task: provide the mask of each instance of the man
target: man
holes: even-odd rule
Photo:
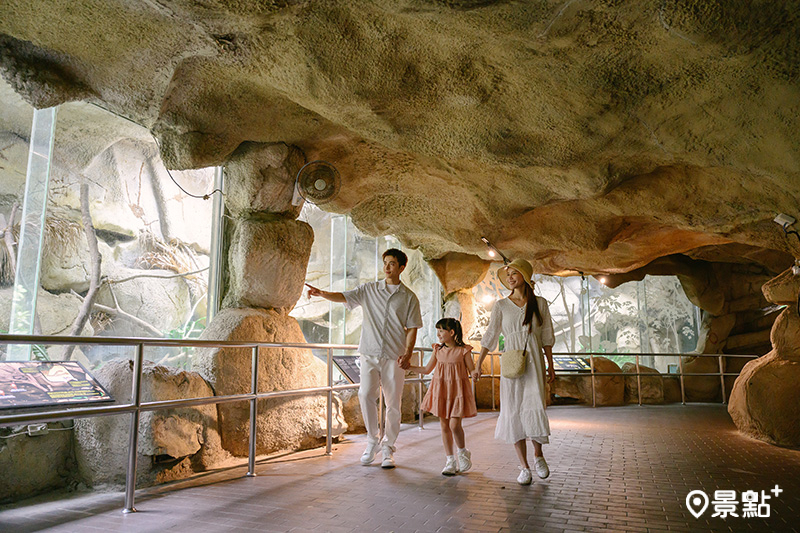
[[[328,292],[309,285],[308,297],[319,296],[330,301],[344,303],[349,310],[361,305],[364,312],[359,348],[361,367],[361,380],[359,390],[359,400],[368,436],[368,443],[360,462],[366,466],[373,462],[379,446],[383,456],[381,467],[394,468],[395,443],[400,429],[401,403],[406,368],[410,368],[410,359],[416,342],[417,330],[422,324],[419,302],[415,294],[400,282],[400,276],[407,264],[407,255],[398,249],[388,249],[383,254],[383,268],[386,280],[362,284],[354,290],[342,292]],[[380,386],[382,387],[386,409],[384,440],[379,442],[379,424],[377,404]]]

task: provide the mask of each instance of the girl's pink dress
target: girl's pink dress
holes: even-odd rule
[[[421,405],[421,409],[441,418],[464,417],[473,417],[477,415],[476,403],[466,364],[465,357],[471,357],[472,345],[450,347],[434,345],[434,356],[438,360],[430,385]]]

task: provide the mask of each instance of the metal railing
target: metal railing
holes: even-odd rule
[[[569,370],[565,371],[555,371],[559,377],[590,377],[592,392],[592,408],[597,406],[596,390],[598,377],[637,377],[637,387],[638,405],[642,406],[642,377],[678,377],[681,391],[681,404],[686,405],[686,397],[684,377],[703,377],[708,378],[718,376],[720,380],[722,404],[727,405],[725,377],[738,376],[740,372],[724,372],[724,358],[740,358],[755,359],[761,355],[747,354],[707,354],[685,353],[647,353],[625,354],[612,354],[601,352],[554,352],[552,356],[569,356],[583,358],[588,358],[590,365],[590,372]],[[678,358],[678,374],[641,372],[640,358],[644,356],[673,357]],[[595,366],[595,357],[610,357],[633,356],[635,360],[636,372],[597,372]],[[683,372],[683,357],[714,358],[718,360],[719,372],[702,372],[687,373]],[[501,354],[490,354],[490,375],[482,376],[499,380],[500,376],[495,374],[494,361]],[[494,411],[496,403],[494,388],[492,387],[492,408]]]
[[[333,384],[333,350],[356,351],[357,345],[291,343],[277,343],[172,339],[14,335],[0,335],[0,345],[24,344],[29,345],[89,345],[126,346],[135,348],[130,402],[116,405],[68,408],[54,407],[21,414],[0,415],[0,427],[36,423],[43,423],[80,418],[126,414],[131,414],[129,434],[124,513],[136,512],[134,505],[140,413],[163,409],[249,401],[249,432],[247,477],[255,477],[257,410],[257,400],[321,394],[327,395],[326,440],[326,455],[332,455],[333,392],[359,388],[357,384]],[[249,393],[144,402],[141,401],[141,382],[146,345],[150,347],[197,348],[247,348],[251,350],[251,389]],[[263,348],[292,348],[326,350],[327,386],[280,391],[258,392],[258,371],[259,351]],[[562,355],[589,357],[591,370],[592,406],[596,406],[596,377],[637,376],[639,401],[642,405],[641,376],[656,376],[650,373],[640,373],[639,355],[650,355],[679,357],[682,404],[686,404],[683,376],[721,376],[723,403],[726,403],[724,377],[738,375],[738,373],[724,373],[723,357],[758,357],[745,355],[661,354],[636,354],[636,373],[599,373],[595,371],[594,359],[600,353],[556,353]],[[684,374],[681,357],[687,355],[706,357],[719,357],[720,373],[698,373]],[[407,378],[405,383],[417,383],[419,427],[423,429],[423,414],[421,410],[423,383],[429,381],[418,374],[416,378]],[[494,380],[501,378],[495,372],[495,354],[490,354],[490,374],[483,376]],[[415,351],[419,366],[423,366],[424,354],[432,349],[417,347]],[[383,431],[383,396],[379,394],[379,419]],[[560,376],[586,376],[585,372],[559,371]],[[496,409],[495,386],[491,384],[492,410]],[[477,393],[477,384],[472,384]]]

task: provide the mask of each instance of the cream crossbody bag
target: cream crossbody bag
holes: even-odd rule
[[[501,376],[510,379],[515,379],[520,377],[525,373],[526,367],[526,359],[527,341],[524,350],[508,350],[502,353],[501,360]]]

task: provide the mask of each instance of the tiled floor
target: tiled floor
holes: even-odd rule
[[[316,450],[258,462],[257,478],[244,478],[244,467],[210,473],[189,481],[137,491],[136,514],[122,515],[122,493],[84,495],[56,501],[41,501],[0,508],[0,531],[30,532],[35,531],[217,532],[238,531],[558,531],[800,531],[800,451],[771,446],[738,435],[723,405],[678,405],[608,408],[564,406],[549,409],[553,437],[544,451],[553,471],[550,478],[523,488],[516,483],[517,469],[513,447],[493,441],[496,413],[482,413],[465,424],[468,446],[473,452],[474,469],[467,474],[448,478],[439,474],[444,462],[437,421],[432,419],[421,432],[416,426],[404,427],[398,442],[397,469],[384,471],[378,466],[362,467],[357,463],[365,442],[361,435],[336,445],[332,458]],[[734,490],[740,503],[742,491],[768,491],[777,485],[784,491],[770,501],[770,518],[743,518],[741,503],[737,506],[738,517],[712,518],[714,503],[697,519],[689,513],[685,501],[690,490],[703,490],[713,499],[715,490]]]

